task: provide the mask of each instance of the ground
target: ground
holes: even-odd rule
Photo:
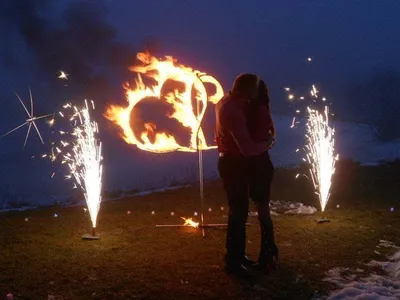
[[[313,215],[291,215],[281,214],[274,217],[277,241],[281,251],[279,269],[273,274],[259,278],[259,287],[251,289],[227,276],[222,269],[225,233],[224,229],[208,229],[204,239],[198,229],[188,228],[155,228],[155,224],[171,224],[184,223],[179,217],[189,217],[199,210],[198,186],[104,202],[99,215],[98,230],[100,241],[82,241],[81,236],[90,230],[89,216],[82,206],[61,208],[55,207],[19,212],[0,213],[0,300],[8,293],[12,293],[15,299],[307,299],[327,294],[335,287],[322,280],[327,271],[335,267],[366,268],[364,264],[380,257],[374,251],[382,238],[400,246],[400,187],[398,183],[400,168],[398,163],[383,166],[363,167],[351,162],[344,161],[338,167],[330,201],[323,216],[330,219],[331,223],[317,224],[313,220],[321,216],[320,212]],[[277,169],[273,189],[272,200],[297,201],[320,208],[309,181],[304,177],[294,179],[299,169]],[[205,184],[205,197],[206,205],[205,220],[209,223],[226,223],[226,203],[222,187],[217,180]],[[259,233],[256,217],[249,217],[247,252],[251,257],[256,258],[259,244]]]

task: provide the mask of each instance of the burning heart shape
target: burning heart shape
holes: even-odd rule
[[[208,102],[217,103],[222,97],[224,92],[221,85],[214,77],[188,67],[177,64],[177,60],[170,56],[165,57],[165,60],[159,60],[148,53],[138,53],[136,58],[144,64],[140,66],[134,66],[129,70],[139,73],[138,77],[135,81],[135,88],[126,87],[127,93],[128,106],[124,107],[111,105],[105,113],[105,117],[121,127],[123,139],[129,144],[133,144],[142,150],[158,153],[164,153],[176,151],[194,152],[198,149],[210,149],[215,147],[207,144],[203,131],[201,127],[201,122],[205,114]],[[189,146],[180,145],[176,140],[174,136],[164,132],[159,133],[155,131],[155,125],[152,123],[145,123],[146,130],[137,137],[131,127],[131,115],[132,111],[141,100],[151,97],[161,99],[161,91],[167,80],[173,80],[184,84],[184,90],[181,92],[176,89],[165,96],[166,102],[172,106],[174,112],[167,117],[175,119],[183,126],[190,129],[190,142]],[[213,84],[216,89],[215,94],[208,96],[204,83]],[[141,74],[154,80],[157,84],[146,86],[142,79]],[[192,96],[193,88],[196,92],[195,101],[197,107],[194,110]],[[150,139],[150,135],[154,136],[153,142]]]

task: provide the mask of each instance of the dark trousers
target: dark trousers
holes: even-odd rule
[[[255,201],[258,212],[258,217],[260,222],[262,245],[260,255],[260,259],[263,257],[265,252],[268,252],[272,244],[275,245],[274,239],[272,222],[269,209],[270,193],[270,188],[273,176],[273,166],[271,161],[267,152],[261,155],[248,158],[237,156],[224,156],[219,158],[218,164],[218,168],[229,203],[229,209],[228,224],[226,246],[227,250],[225,260],[228,265],[236,265],[242,263],[245,253],[246,238],[245,229],[245,225],[247,221],[249,205],[249,196]]]
[[[249,183],[249,197],[255,202],[257,209],[261,233],[261,247],[259,261],[268,260],[268,256],[272,254],[275,255],[277,250],[275,242],[273,226],[269,205],[271,188],[274,172],[274,168],[268,152],[266,152],[260,155],[248,158],[247,167],[248,165]]]
[[[248,181],[246,161],[244,157],[236,156],[224,156],[219,158],[218,165],[218,169],[228,200],[229,206],[228,224],[226,246],[227,251],[226,253],[225,260],[227,265],[239,265],[241,264],[245,254],[246,237],[245,230],[245,225],[247,221],[249,204],[248,191]]]

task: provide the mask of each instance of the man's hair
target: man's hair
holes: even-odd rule
[[[257,87],[256,84],[257,86],[258,77],[254,74],[246,73],[238,75],[235,80],[232,88],[232,92],[235,93],[248,94],[252,94]]]

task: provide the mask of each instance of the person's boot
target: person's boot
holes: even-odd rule
[[[255,265],[256,263],[256,261],[252,260],[252,259],[245,255],[243,259],[242,264],[245,266],[250,266],[250,267]]]
[[[225,272],[229,275],[244,279],[252,279],[254,276],[247,267],[242,264],[236,265],[232,265],[226,264],[225,267]]]
[[[260,251],[259,260],[255,267],[257,269],[266,273],[276,269],[278,260],[279,252],[278,248],[275,242],[274,236],[273,225],[272,220],[270,216],[262,216],[260,213],[259,217],[261,233],[261,247]]]
[[[264,246],[260,252],[260,255],[258,263],[254,265],[254,268],[261,272],[265,273],[266,274],[270,273],[272,271],[276,270],[279,254],[279,250],[275,243],[272,246],[267,249],[266,250]]]

